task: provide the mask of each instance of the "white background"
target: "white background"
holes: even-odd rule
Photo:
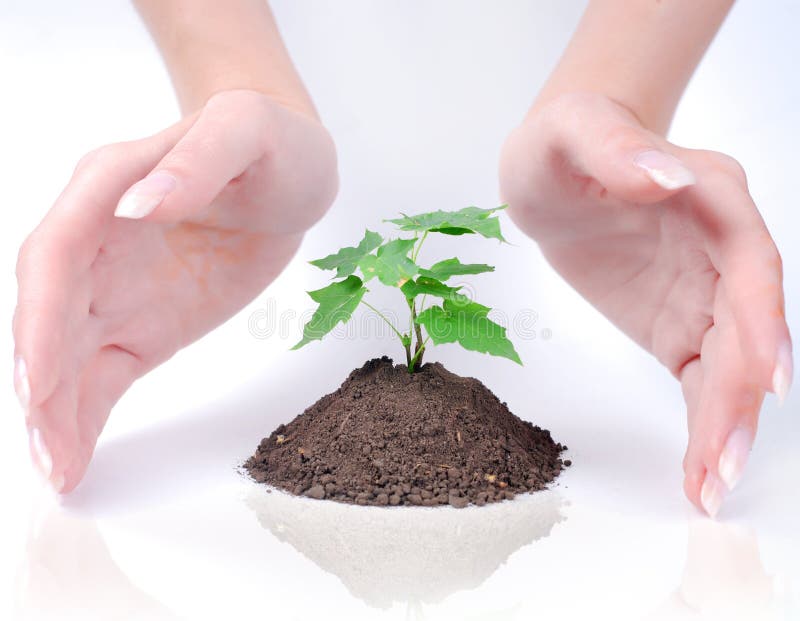
[[[255,338],[247,326],[254,311],[301,312],[310,305],[303,292],[325,280],[304,262],[352,240],[398,211],[497,205],[496,166],[501,141],[521,116],[559,55],[582,10],[584,2],[276,0],[273,5],[289,47],[338,145],[342,186],[335,207],[311,233],[288,270],[242,313],[135,385],[114,412],[85,481],[72,496],[57,502],[40,488],[29,466],[23,420],[11,388],[12,345],[9,329],[0,334],[4,357],[0,435],[0,618],[233,618],[237,615],[287,619],[341,618],[388,619],[667,618],[800,619],[798,396],[793,394],[781,411],[769,396],[747,474],[715,523],[700,516],[682,496],[680,463],[686,441],[684,409],[676,383],[649,356],[635,348],[554,275],[533,246],[504,218],[512,247],[474,240],[462,253],[464,260],[490,260],[499,270],[475,282],[476,297],[512,315],[534,310],[536,338],[517,341],[525,367],[444,347],[432,354],[456,372],[480,377],[518,414],[548,428],[569,448],[574,464],[553,493],[485,511],[384,512],[293,500],[252,489],[234,470],[262,436],[338,385],[349,370],[375,354],[399,354],[391,338],[331,339],[296,352],[285,351],[301,330],[298,320],[288,321],[285,337]],[[143,136],[174,122],[178,111],[158,55],[131,8],[122,0],[60,2],[0,0],[0,163],[4,197],[0,250],[0,320],[9,327],[15,298],[14,264],[17,247],[54,201],[80,155],[103,143]],[[800,255],[796,194],[800,98],[798,71],[800,4],[786,0],[744,0],[736,6],[686,92],[670,137],[681,145],[722,150],[738,158],[748,171],[751,189],[784,255],[789,326],[798,335]],[[429,258],[452,256],[453,246],[431,247]]]

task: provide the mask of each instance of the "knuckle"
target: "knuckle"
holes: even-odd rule
[[[37,234],[35,230],[23,241],[18,252],[15,270],[16,276],[18,280],[23,277],[29,266],[34,255],[34,249],[37,245]]]
[[[644,147],[642,135],[640,129],[628,125],[615,123],[605,130],[601,138],[601,144],[604,145],[606,152],[612,154],[628,154],[640,150]]]
[[[708,152],[708,165],[712,171],[732,178],[743,187],[747,188],[747,177],[745,169],[738,160],[733,157],[723,153],[717,152]]]
[[[207,117],[216,118],[220,117],[227,120],[244,119],[249,119],[263,111],[268,102],[267,98],[262,94],[249,90],[240,89],[217,92],[207,100],[202,114]]]
[[[48,247],[43,238],[43,233],[37,228],[23,241],[18,252],[15,267],[15,275],[17,282],[19,291],[23,291],[23,285],[32,278],[36,278],[43,270],[44,262],[44,258],[48,251]]]
[[[780,252],[771,237],[767,232],[768,241],[765,245],[764,254],[767,265],[775,271],[779,276],[782,279],[784,271],[783,260]]]
[[[74,175],[81,175],[98,168],[104,168],[117,164],[120,160],[125,146],[121,143],[113,143],[91,150],[80,158],[74,170]]]

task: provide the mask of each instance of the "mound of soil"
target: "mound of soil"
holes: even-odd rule
[[[439,363],[427,363],[415,374],[409,374],[405,365],[394,365],[388,357],[369,361],[361,368],[353,371],[339,389],[319,400],[287,425],[281,425],[268,437],[262,440],[255,454],[243,466],[255,480],[300,495],[362,505],[449,505],[460,508],[472,503],[479,505],[514,498],[515,494],[544,489],[570,462],[559,457],[566,447],[554,442],[549,432],[517,417],[481,381],[452,374]]]

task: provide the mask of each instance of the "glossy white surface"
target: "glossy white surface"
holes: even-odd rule
[[[286,39],[340,148],[342,190],[333,211],[309,235],[297,259],[269,289],[234,319],[138,383],[116,408],[86,479],[76,493],[57,501],[39,487],[28,463],[24,425],[11,388],[11,338],[0,333],[5,357],[0,443],[3,498],[0,513],[0,619],[533,619],[800,619],[799,391],[781,408],[768,396],[759,435],[745,477],[715,522],[702,517],[682,496],[680,463],[687,436],[679,387],[653,360],[629,343],[554,275],[531,244],[506,221],[510,248],[472,240],[459,255],[496,263],[497,273],[473,279],[475,296],[502,310],[516,326],[524,368],[445,347],[434,354],[454,371],[482,378],[516,413],[552,430],[574,463],[552,491],[482,509],[393,510],[342,506],[267,493],[238,475],[236,466],[270,430],[337,386],[349,370],[370,356],[397,352],[388,333],[359,339],[350,331],[295,353],[285,351],[300,330],[298,315],[310,307],[302,291],[324,279],[304,263],[399,210],[497,204],[495,171],[498,148],[554,62],[581,10],[582,2],[438,2],[277,0],[274,5]],[[10,322],[15,293],[12,268],[17,246],[54,200],[80,154],[102,143],[147,134],[171,122],[176,112],[158,57],[126,2],[8,3],[0,7],[0,71],[6,84],[0,107],[0,167],[5,172],[0,281],[3,321]],[[739,3],[692,83],[677,116],[672,137],[678,143],[727,151],[743,162],[755,197],[783,252],[790,328],[800,334],[800,222],[795,204],[800,83],[796,77],[798,4],[790,1],[750,2]],[[427,248],[431,260],[451,255],[454,245]],[[378,305],[396,308],[388,295]]]

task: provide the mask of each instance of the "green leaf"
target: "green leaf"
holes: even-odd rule
[[[409,301],[419,295],[430,295],[446,299],[450,299],[460,295],[458,292],[461,287],[453,287],[446,285],[437,279],[420,276],[417,280],[410,280],[401,286],[401,290]]]
[[[390,222],[396,224],[401,230],[423,232],[427,231],[444,233],[450,235],[459,235],[473,233],[477,233],[487,238],[494,238],[501,241],[505,241],[500,231],[500,223],[498,218],[492,214],[505,208],[505,206],[489,209],[481,209],[477,207],[472,206],[456,211],[444,211],[440,210],[411,216],[404,215],[402,218],[386,220]]]
[[[364,280],[368,281],[377,276],[382,283],[388,286],[400,287],[418,273],[419,267],[407,256],[415,244],[415,239],[397,239],[385,243],[378,248],[375,255],[368,254],[359,261],[358,266],[364,276]]]
[[[424,276],[430,278],[434,278],[441,281],[445,281],[453,276],[462,275],[478,274],[488,272],[493,272],[495,268],[492,266],[484,264],[464,264],[460,262],[458,258],[451,258],[436,263],[428,269],[420,268],[419,272],[420,276]]]
[[[377,233],[366,230],[364,237],[356,247],[347,247],[341,248],[338,252],[329,255],[321,259],[310,261],[311,264],[324,270],[336,270],[336,278],[348,276],[354,272],[360,260],[380,245],[384,239]]]
[[[506,329],[488,318],[489,308],[469,300],[462,295],[455,299],[445,299],[442,306],[432,306],[418,315],[417,322],[423,326],[435,344],[458,342],[465,349],[507,358],[521,365],[522,363],[512,343],[506,336]]]
[[[314,340],[320,340],[327,334],[339,323],[344,323],[349,320],[367,290],[361,279],[354,275],[350,275],[342,281],[337,281],[323,288],[308,292],[311,298],[319,305],[309,321],[304,325],[303,338],[291,349],[298,349]]]

